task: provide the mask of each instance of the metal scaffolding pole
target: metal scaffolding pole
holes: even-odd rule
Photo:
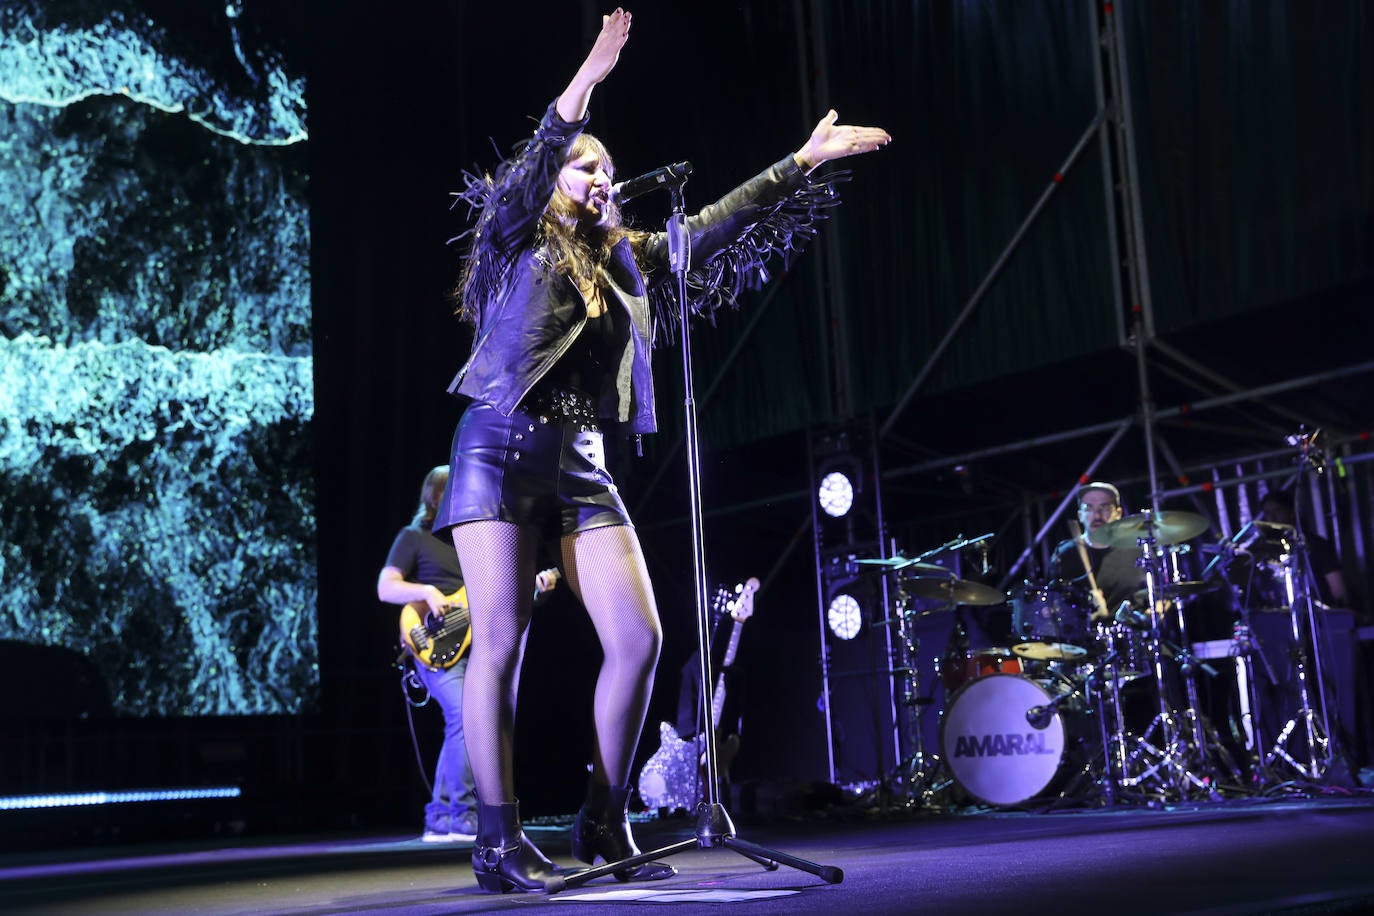
[[[1104,112],[1099,110],[1016,231],[974,292],[965,304],[886,420],[879,431],[880,438],[886,437],[967,319],[971,316],[994,281],[1048,201],[1061,184],[1066,174],[1104,120]]]
[[[1356,364],[1241,391],[1155,410],[1153,414],[1155,421],[1191,416],[1209,410],[1374,371],[1374,360]],[[1134,422],[1133,417],[1125,421],[1115,420],[1027,438],[1018,441],[933,459],[888,470],[883,475],[888,480],[971,462],[984,458],[1007,454],[1079,438],[1114,429],[1123,422]]]

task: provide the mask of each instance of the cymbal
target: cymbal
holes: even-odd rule
[[[953,578],[939,579],[930,579],[918,578],[904,586],[908,593],[919,598],[942,600],[954,604],[982,606],[1000,604],[1006,601],[1006,595],[994,588],[974,581]]]
[[[1221,580],[1217,579],[1207,580],[1188,580],[1162,584],[1156,589],[1161,598],[1189,597],[1215,590],[1221,585]],[[1142,589],[1135,593],[1136,603],[1143,606],[1148,602],[1148,590]]]
[[[1297,532],[1293,526],[1271,523],[1260,521],[1255,524],[1259,535],[1248,543],[1242,550],[1261,560],[1272,561],[1292,553]]]
[[[913,559],[909,559],[899,556],[889,558],[867,558],[854,560],[855,565],[880,567],[892,571],[901,571],[910,576],[936,576],[943,577],[949,575],[949,570],[944,567],[933,564],[919,562]]]
[[[1179,511],[1164,511],[1157,513],[1145,512],[1127,516],[1088,532],[1088,539],[1094,544],[1101,547],[1135,547],[1139,539],[1149,536],[1159,545],[1173,545],[1189,540],[1206,530],[1210,523],[1205,517],[1197,514]]]

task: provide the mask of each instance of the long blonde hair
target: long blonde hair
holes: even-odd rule
[[[426,475],[421,486],[419,504],[412,519],[411,524],[429,531],[437,514],[438,505],[448,482],[450,470],[448,465],[440,465],[431,469]]]

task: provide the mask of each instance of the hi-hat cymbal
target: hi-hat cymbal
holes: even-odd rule
[[[1273,522],[1261,519],[1255,521],[1255,528],[1263,534],[1274,537],[1283,537],[1291,535],[1295,532],[1295,526],[1285,523]]]
[[[1297,532],[1293,526],[1262,521],[1257,521],[1255,525],[1258,535],[1242,549],[1261,561],[1273,561],[1292,553]]]
[[[1186,598],[1212,591],[1220,587],[1223,582],[1219,579],[1188,580],[1163,584],[1157,587],[1158,596],[1163,599],[1172,598]],[[1134,604],[1143,608],[1148,604],[1148,589],[1139,589],[1134,596]]]
[[[940,600],[953,604],[984,606],[1000,604],[1006,601],[1006,595],[994,588],[974,581],[953,578],[937,579],[917,578],[903,587],[911,595],[919,598]]]
[[[1206,580],[1187,580],[1170,583],[1166,583],[1162,588],[1163,595],[1171,597],[1188,597],[1212,591],[1220,587],[1223,582],[1219,579],[1210,579]]]
[[[1209,522],[1204,516],[1180,511],[1164,511],[1156,513],[1145,512],[1127,516],[1090,531],[1087,538],[1094,544],[1101,547],[1135,547],[1140,539],[1151,536],[1156,544],[1166,546],[1181,543],[1199,535],[1209,527]]]
[[[920,562],[900,556],[889,558],[866,558],[854,560],[855,565],[879,567],[891,571],[900,571],[909,576],[949,576],[949,570],[937,565]]]

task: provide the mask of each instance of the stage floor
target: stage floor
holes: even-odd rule
[[[1015,913],[1208,914],[1369,912],[1374,909],[1374,796],[1361,793],[1300,799],[1230,801],[1152,810],[1139,808],[1028,813],[992,812],[948,814],[886,810],[736,824],[738,838],[843,871],[843,882],[833,885],[785,865],[771,872],[726,847],[693,848],[670,859],[680,872],[674,879],[651,884],[621,884],[606,877],[555,895],[494,895],[480,892],[472,878],[467,847],[425,844],[410,836],[351,835],[8,854],[0,859],[0,913],[86,914],[440,914],[491,913],[534,907],[541,913],[618,912],[673,904],[673,913]],[[693,837],[692,823],[683,817],[639,822],[635,829],[642,849],[658,848]],[[566,826],[533,827],[534,840],[561,864],[572,864]]]

